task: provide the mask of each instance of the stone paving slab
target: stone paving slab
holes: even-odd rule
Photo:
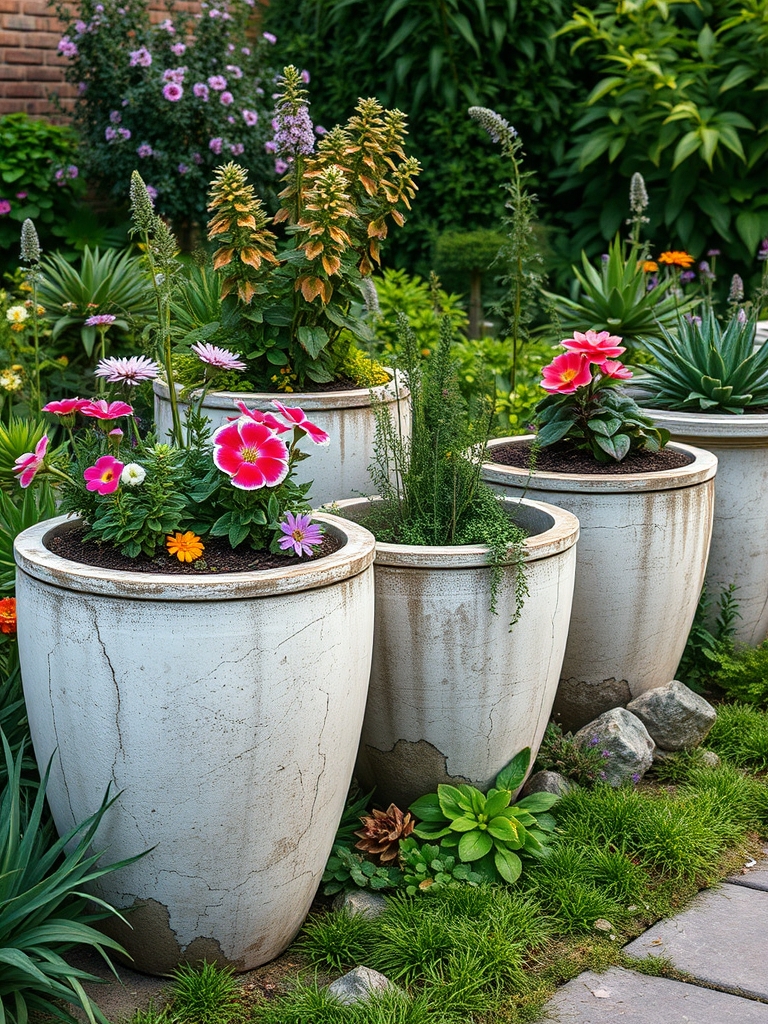
[[[738,885],[725,885],[699,894],[684,911],[669,920],[659,922],[625,947],[625,952],[630,956],[641,958],[651,955],[669,958],[674,967],[691,975],[693,979],[726,991],[768,1001],[768,893]]]
[[[587,971],[559,989],[547,1007],[547,1016],[541,1019],[540,1024],[621,1024],[626,1021],[632,1024],[768,1024],[768,1004],[664,978],[653,977],[614,967],[602,974]]]
[[[737,874],[729,877],[725,880],[730,883],[768,892],[768,860],[761,860],[753,867],[749,868],[745,867]],[[768,853],[767,848],[764,853]]]

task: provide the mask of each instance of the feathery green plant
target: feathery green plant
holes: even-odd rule
[[[246,1014],[240,996],[240,987],[234,975],[234,969],[203,961],[202,965],[196,967],[186,964],[179,967],[173,972],[171,1018],[175,1024],[229,1024],[245,1018]]]

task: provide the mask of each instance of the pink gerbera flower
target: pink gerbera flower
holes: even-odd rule
[[[49,441],[47,435],[44,435],[37,444],[33,453],[25,453],[15,460],[14,472],[19,474],[18,479],[21,487],[25,488],[29,486],[37,473],[43,465]]]
[[[104,377],[110,383],[116,383],[134,386],[157,377],[159,370],[158,364],[144,355],[127,358],[110,357],[100,360],[94,373],[98,377]]]
[[[110,420],[128,415],[132,415],[133,411],[132,406],[122,401],[107,402],[104,398],[88,402],[78,410],[84,415],[102,420]]]
[[[265,424],[243,417],[237,421],[219,428],[213,435],[214,452],[213,459],[215,465],[231,477],[233,486],[246,490],[256,489],[266,486],[276,486],[284,480],[288,473],[288,451],[284,442]]]
[[[246,369],[246,364],[239,359],[235,354],[228,350],[213,345],[209,343],[198,343],[191,346],[191,352],[197,356],[202,362],[219,369],[232,370],[239,370]]]
[[[98,314],[90,317],[85,320],[85,326],[93,326],[97,327],[102,326],[108,326],[115,322],[117,316],[110,314]]]
[[[51,402],[44,406],[42,411],[50,413],[59,416],[70,416],[82,410],[83,407],[89,405],[91,400],[76,398],[66,399]]]
[[[299,408],[291,408],[283,406],[280,402],[275,400],[272,403],[278,410],[281,414],[292,426],[297,427],[305,432],[315,444],[322,445],[327,445],[330,439],[328,433],[308,419],[304,411]]]
[[[574,330],[573,338],[564,340],[562,344],[569,351],[587,356],[591,362],[600,363],[607,359],[614,359],[624,353],[625,348],[620,345],[622,338],[618,336],[613,336],[607,331],[597,332],[589,329],[585,334]]]
[[[277,433],[284,433],[292,429],[280,421],[271,413],[262,411],[257,409],[249,410],[244,402],[235,400],[235,405],[241,411],[241,415],[258,423],[262,423]]]
[[[112,494],[118,488],[120,481],[120,476],[124,468],[124,464],[110,455],[104,455],[99,458],[95,464],[84,471],[83,475],[86,482],[86,490],[95,491],[100,495]]]
[[[279,547],[285,550],[292,548],[296,555],[311,555],[313,547],[322,543],[322,533],[320,525],[311,523],[311,514],[301,514],[296,516],[288,510],[285,515],[285,521],[279,524],[281,530],[285,535],[278,541]]]
[[[589,365],[589,359],[584,355],[572,352],[567,352],[558,356],[547,366],[543,368],[541,385],[545,390],[562,394],[571,394],[579,387],[587,385],[592,381]]]
[[[617,360],[606,360],[600,364],[600,370],[604,377],[621,380],[628,380],[632,378],[633,374],[624,364]]]

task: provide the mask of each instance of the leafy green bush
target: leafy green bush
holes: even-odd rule
[[[684,652],[675,677],[697,692],[701,692],[706,686],[717,682],[723,661],[733,650],[733,639],[736,619],[740,617],[736,595],[736,586],[732,584],[719,593],[717,613],[713,613],[711,599],[705,587],[702,591]]]
[[[753,648],[749,647],[739,648],[732,652],[722,654],[719,660],[716,682],[728,694],[729,698],[748,704],[758,705],[768,710],[768,640]]]

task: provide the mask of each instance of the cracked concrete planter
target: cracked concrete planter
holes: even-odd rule
[[[399,422],[403,436],[410,436],[410,418],[409,391],[395,378],[388,383],[374,388],[306,393],[257,393],[209,392],[204,399],[202,412],[211,422],[211,431],[239,413],[233,402],[242,400],[250,408],[274,412],[272,402],[277,399],[287,406],[303,408],[310,419],[330,435],[329,446],[308,445],[312,450],[312,458],[298,464],[295,477],[297,484],[314,480],[310,493],[314,506],[371,492],[371,484],[368,468],[372,461],[375,435],[375,403],[382,403],[387,406],[395,423]],[[156,380],[154,384],[154,414],[158,437],[170,436],[172,428],[171,409],[167,384]],[[179,401],[179,411],[183,421],[189,402]]]
[[[739,415],[720,413],[691,413],[645,408],[643,412],[659,426],[668,429],[675,440],[709,449],[718,457],[718,464],[712,540],[706,578],[712,617],[716,615],[718,595],[732,583],[738,588],[735,594],[740,615],[735,624],[735,636],[744,643],[756,646],[768,637],[768,517],[766,503],[768,492],[768,414],[750,413]]]
[[[483,480],[505,496],[525,494],[568,509],[578,517],[581,527],[571,625],[554,712],[565,728],[575,731],[605,711],[628,703],[633,697],[673,679],[689,633],[703,583],[711,535],[717,458],[709,452],[675,442],[671,447],[690,453],[692,462],[678,469],[623,475],[601,475],[534,472],[489,461],[483,468]],[[489,460],[495,447],[532,440],[533,434],[523,437],[495,439],[489,443]]]
[[[579,523],[573,515],[544,503],[508,501],[517,521],[531,534],[524,548],[529,591],[519,621],[509,630],[514,611],[514,565],[507,566],[498,597],[498,615],[490,612],[490,573],[483,545],[432,547],[377,543],[375,560],[376,616],[371,680],[356,775],[365,789],[376,787],[376,800],[385,807],[392,800],[403,808],[441,783],[466,781],[487,789],[502,766],[527,745],[537,752],[550,715],[560,671],[570,616]],[[339,502],[340,514],[360,520],[370,506],[366,500]]]
[[[96,811],[109,783],[122,794],[99,828],[94,845],[113,862],[153,848],[143,859],[99,881],[98,894],[120,908],[131,908],[132,931],[121,926],[118,935],[140,970],[162,975],[182,962],[213,961],[247,970],[278,956],[296,935],[311,904],[334,839],[352,773],[366,701],[373,634],[373,535],[330,514],[316,516],[345,543],[338,551],[319,560],[261,572],[212,575],[160,575],[104,570],[63,559],[45,548],[45,537],[68,526],[64,516],[25,530],[16,540],[18,637],[25,694],[36,757],[42,766],[55,754],[47,796],[60,833]]]

